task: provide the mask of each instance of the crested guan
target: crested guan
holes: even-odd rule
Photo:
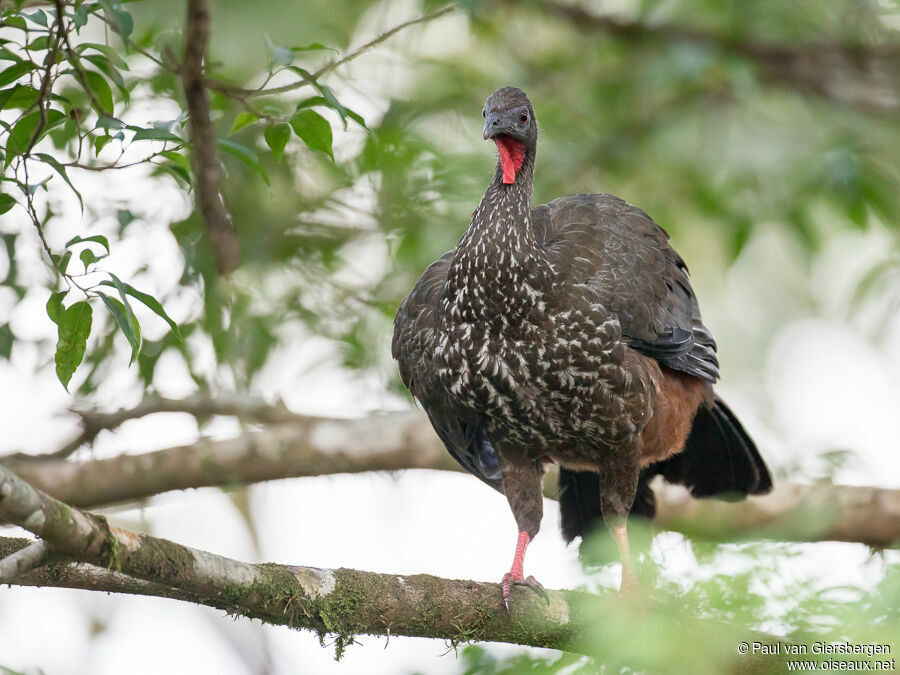
[[[638,585],[628,548],[626,521],[629,511],[652,517],[655,505],[648,480],[656,474],[690,489],[694,496],[761,494],[771,489],[771,477],[755,446],[733,413],[712,391],[719,374],[715,340],[703,324],[685,263],[669,245],[667,233],[640,209],[608,194],[571,194],[532,209],[531,202],[538,130],[533,107],[521,89],[503,86],[488,98],[483,110],[485,140],[494,140],[500,155],[494,176],[457,247],[429,266],[396,314],[392,351],[404,383],[421,404],[446,448],[464,468],[506,495],[519,529],[513,565],[501,584],[507,610],[511,584],[523,584],[544,593],[533,577],[523,578],[523,553],[538,531],[542,515],[541,479],[545,462],[559,464],[561,528],[568,542],[602,520],[612,529],[622,561],[622,588]]]

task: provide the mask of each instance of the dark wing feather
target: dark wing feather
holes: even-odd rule
[[[564,196],[532,210],[532,221],[536,231],[556,269],[572,283],[588,286],[605,307],[619,318],[622,332],[633,348],[672,368],[714,383],[719,376],[715,340],[702,322],[698,304],[690,284],[687,267],[668,242],[669,236],[645,212],[616,197],[605,194],[580,194]]]
[[[468,471],[501,492],[502,488],[496,454],[484,429],[478,420],[466,418],[471,413],[459,408],[450,398],[439,379],[433,356],[438,337],[440,304],[449,266],[452,256],[451,252],[444,255],[427,269],[411,292],[401,304],[395,317],[392,355],[398,362],[401,380],[424,408],[434,429],[452,456]]]

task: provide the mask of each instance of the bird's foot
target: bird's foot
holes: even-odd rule
[[[504,575],[501,584],[504,605],[508,614],[510,610],[511,585],[517,585],[525,586],[537,593],[549,606],[550,602],[549,596],[543,586],[531,575],[526,578],[514,578],[512,571]]]

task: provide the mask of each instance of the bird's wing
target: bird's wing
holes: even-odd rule
[[[440,380],[434,361],[434,353],[439,339],[440,305],[443,290],[452,256],[452,251],[443,256],[428,268],[410,293],[401,304],[395,317],[392,354],[398,362],[401,380],[424,408],[435,430],[452,456],[468,471],[499,491],[503,492],[496,454],[485,430],[451,399]]]
[[[532,210],[532,222],[555,267],[572,283],[587,285],[606,308],[618,316],[623,334],[633,348],[669,367],[714,383],[719,375],[715,340],[702,322],[697,301],[689,281],[688,270],[684,262],[669,244],[667,233],[643,211],[614,196],[603,194],[581,194],[562,197]]]

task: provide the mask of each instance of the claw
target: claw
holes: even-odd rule
[[[502,579],[501,586],[503,601],[507,614],[510,614],[510,606],[509,602],[510,598],[510,584],[515,581],[511,573],[506,573]]]
[[[534,576],[530,576],[524,579],[516,579],[512,573],[506,573],[502,580],[501,587],[504,605],[508,615],[510,611],[511,585],[519,585],[528,587],[541,597],[549,607],[550,599],[548,594],[542,585],[536,580]]]
[[[526,586],[531,589],[541,597],[549,607],[550,599],[548,594],[542,585],[537,581],[532,574],[523,581],[516,582],[517,584]]]

